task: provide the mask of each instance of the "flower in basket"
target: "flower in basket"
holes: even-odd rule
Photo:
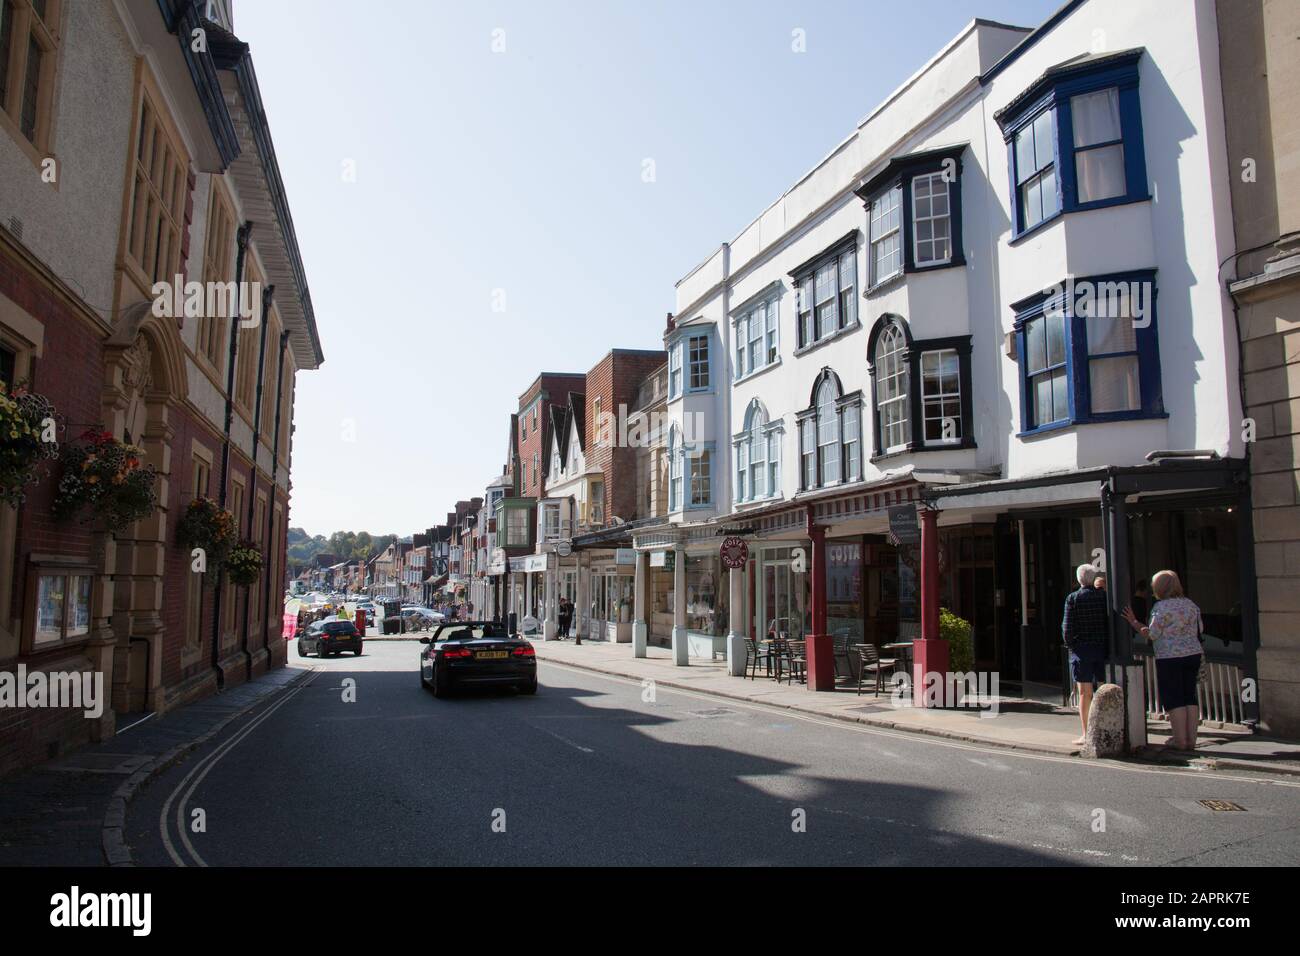
[[[224,562],[236,542],[235,520],[231,512],[223,508],[214,499],[199,496],[189,503],[177,526],[177,541],[187,549],[201,548],[205,553],[208,567],[217,568]]]
[[[30,392],[21,384],[9,388],[0,380],[0,503],[17,507],[24,499],[27,486],[38,479],[38,466],[41,461],[55,457],[59,453],[56,441],[47,441],[47,424],[54,421],[55,411],[53,406],[45,397]]]
[[[156,472],[152,466],[139,467],[142,449],[116,440],[109,432],[86,431],[77,443],[65,443],[60,453],[63,469],[52,508],[56,518],[67,519],[80,514],[87,520],[102,519],[110,533],[120,534],[133,523],[152,514],[159,505],[155,485]],[[137,463],[133,466],[128,464],[132,459]]]
[[[240,541],[230,552],[225,562],[225,568],[232,583],[237,586],[248,586],[257,582],[263,570],[263,557],[256,545],[248,541]]]

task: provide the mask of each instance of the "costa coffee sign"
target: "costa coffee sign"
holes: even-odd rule
[[[720,557],[722,565],[726,568],[731,569],[743,568],[747,562],[749,555],[748,547],[745,541],[738,537],[731,536],[724,538],[720,546]]]

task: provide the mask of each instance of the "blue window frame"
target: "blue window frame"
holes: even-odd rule
[[[685,393],[709,392],[713,390],[714,376],[712,366],[712,325],[696,325],[686,327],[675,333],[666,346],[669,354],[668,365],[668,399],[673,400]]]
[[[1013,237],[1019,237],[1067,213],[1148,199],[1138,80],[1138,63],[1144,51],[1137,49],[1054,66],[995,116],[1002,128],[1008,148]]]
[[[1163,417],[1156,311],[1155,271],[1145,270],[1065,280],[1051,289],[1014,304],[1021,393],[1021,436],[1086,423]]]

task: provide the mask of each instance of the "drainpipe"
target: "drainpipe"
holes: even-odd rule
[[[282,418],[281,412],[284,389],[283,367],[289,336],[288,330],[280,333],[277,369],[277,394],[274,433],[272,445],[273,450],[271,472],[271,497],[268,509],[266,539],[269,551],[273,551],[276,545],[272,538],[274,530],[274,497],[277,486],[278,468],[278,457]],[[266,569],[265,574],[263,607],[269,611],[272,590],[273,561]],[[269,627],[265,635],[264,643],[268,651],[268,667],[269,665]]]
[[[247,247],[253,226],[252,221],[246,221],[237,231],[237,253],[235,283],[235,311],[231,318],[230,327],[221,467],[221,477],[219,489],[219,506],[224,509],[227,498],[230,454],[230,442],[233,420],[233,395],[239,326],[239,306]],[[211,663],[217,674],[217,684],[219,690],[224,688],[224,678],[219,666],[220,649],[221,604],[223,592],[222,578],[218,576],[214,591],[213,632]]]
[[[274,285],[268,285],[262,291],[260,318],[260,338],[254,406],[254,417],[251,450],[250,490],[247,512],[248,516],[249,540],[253,540],[253,523],[256,503],[258,447],[260,439],[260,424],[264,384],[264,372],[269,312],[274,293]],[[246,597],[242,633],[242,648],[245,658],[247,679],[252,680],[252,663],[249,648],[251,603]]]

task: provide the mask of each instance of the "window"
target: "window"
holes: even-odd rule
[[[918,266],[946,263],[950,258],[950,216],[948,184],[941,173],[932,173],[915,177],[912,181],[912,204],[913,262]]]
[[[1157,333],[1155,273],[1147,271],[1074,279],[1015,305],[1021,379],[1022,433],[1053,426],[1163,415]]]
[[[741,502],[754,501],[779,494],[779,466],[781,419],[771,424],[761,403],[755,398],[746,411],[742,431],[732,440],[736,450],[737,471],[736,480],[736,501]]]
[[[1077,199],[1080,204],[1113,198],[1125,194],[1124,149],[1120,117],[1118,88],[1109,88],[1072,97],[1071,104]]]
[[[1144,52],[1139,49],[1077,64],[1062,64],[1048,70],[1038,81],[995,115],[1006,137],[1015,188],[1012,194],[1012,224],[1017,236],[1060,213],[1148,199],[1138,83],[1138,62]]]
[[[547,541],[558,539],[561,533],[561,508],[559,502],[551,503],[547,502],[542,506],[543,518],[543,536]]]
[[[1030,427],[1037,427],[1070,418],[1066,361],[1065,316],[1059,312],[1027,321],[1024,328],[1027,361],[1025,368],[1027,387],[1032,400]]]
[[[37,568],[35,575],[35,611],[31,645],[33,650],[40,649],[87,637],[90,631],[90,611],[93,577],[88,568],[79,574],[69,570]]]
[[[539,486],[540,482],[540,454],[535,451],[533,458],[533,482],[534,486]]]
[[[910,440],[909,414],[909,386],[905,339],[899,328],[891,324],[879,338],[875,352],[875,366],[877,418],[877,429],[882,438],[883,449],[887,452],[903,449]]]
[[[875,421],[874,456],[948,448],[974,448],[970,389],[970,335],[913,341],[906,322],[899,316],[886,314],[875,324],[868,345]]]
[[[838,376],[826,367],[819,376],[811,397],[812,405],[799,414],[800,442],[800,469],[801,491],[830,486],[846,481],[855,481],[861,479],[860,428],[861,392],[843,396]]]
[[[605,495],[604,480],[593,480],[590,485],[590,520],[592,524],[600,525],[605,523]]]
[[[831,247],[789,273],[796,291],[796,348],[804,349],[857,324],[856,293],[857,282],[856,243],[858,232],[854,230]],[[775,329],[775,315],[771,326]]]
[[[239,327],[236,358],[235,401],[251,418],[255,399],[261,335],[260,331],[260,293],[249,292],[257,297],[257,301],[239,304],[243,310],[251,309],[253,314],[259,317],[257,324],[245,326],[241,320]],[[249,261],[245,268],[245,278],[250,290],[261,289],[261,275]]]
[[[669,398],[677,398],[682,392],[682,362],[680,346],[670,348],[669,357]]]
[[[529,545],[529,536],[528,525],[529,511],[525,508],[508,508],[506,512],[506,547],[520,547]]]
[[[871,279],[872,286],[879,284],[902,270],[902,262],[900,234],[901,228],[901,187],[895,185],[871,201],[869,234],[870,244]]]
[[[0,0],[0,112],[41,159],[48,149],[51,133],[53,92],[58,51],[60,0]]]
[[[820,463],[820,485],[824,486],[836,483],[840,480],[840,455],[839,415],[835,405],[836,391],[834,384],[829,379],[822,384],[818,395],[817,416],[817,438]]]
[[[921,353],[922,408],[924,439],[927,445],[948,442],[960,442],[962,435],[960,365],[958,352],[954,349],[943,349]]]
[[[694,507],[707,506],[711,504],[711,451],[706,448],[686,452],[686,456],[690,474],[690,506]]]
[[[745,309],[734,322],[734,334],[736,353],[734,378],[738,380],[776,362],[778,353],[777,336],[778,314],[778,298],[774,295]]]
[[[236,229],[233,211],[219,176],[210,176],[210,197],[206,235],[204,247],[203,274],[204,282],[229,282],[233,280],[236,243],[235,239]],[[225,315],[209,315],[211,303],[200,320],[196,349],[219,374],[224,370],[227,345],[227,322],[232,312],[228,305]]]
[[[188,193],[188,159],[179,144],[180,140],[164,113],[156,107],[151,89],[147,84],[141,91],[141,103],[133,162],[132,196],[126,241],[127,259],[144,285],[150,286],[161,280],[172,281],[174,275],[181,272],[181,235],[185,204]]]
[[[708,337],[704,335],[695,335],[688,338],[689,380],[689,389],[694,390],[700,390],[708,388],[710,383],[709,372],[709,347]]]
[[[200,644],[202,635],[202,616],[204,575],[191,572],[188,576],[187,587],[186,622],[185,639],[187,647],[194,648]],[[191,498],[204,497],[208,495],[211,461],[195,453],[192,459],[191,478]]]
[[[675,424],[670,430],[668,447],[669,467],[669,511],[676,511],[682,508],[683,475],[683,460],[680,435]]]
[[[1015,135],[1015,164],[1022,229],[1027,230],[1056,214],[1060,209],[1059,187],[1057,182],[1053,136],[1055,112],[1049,109]]]

